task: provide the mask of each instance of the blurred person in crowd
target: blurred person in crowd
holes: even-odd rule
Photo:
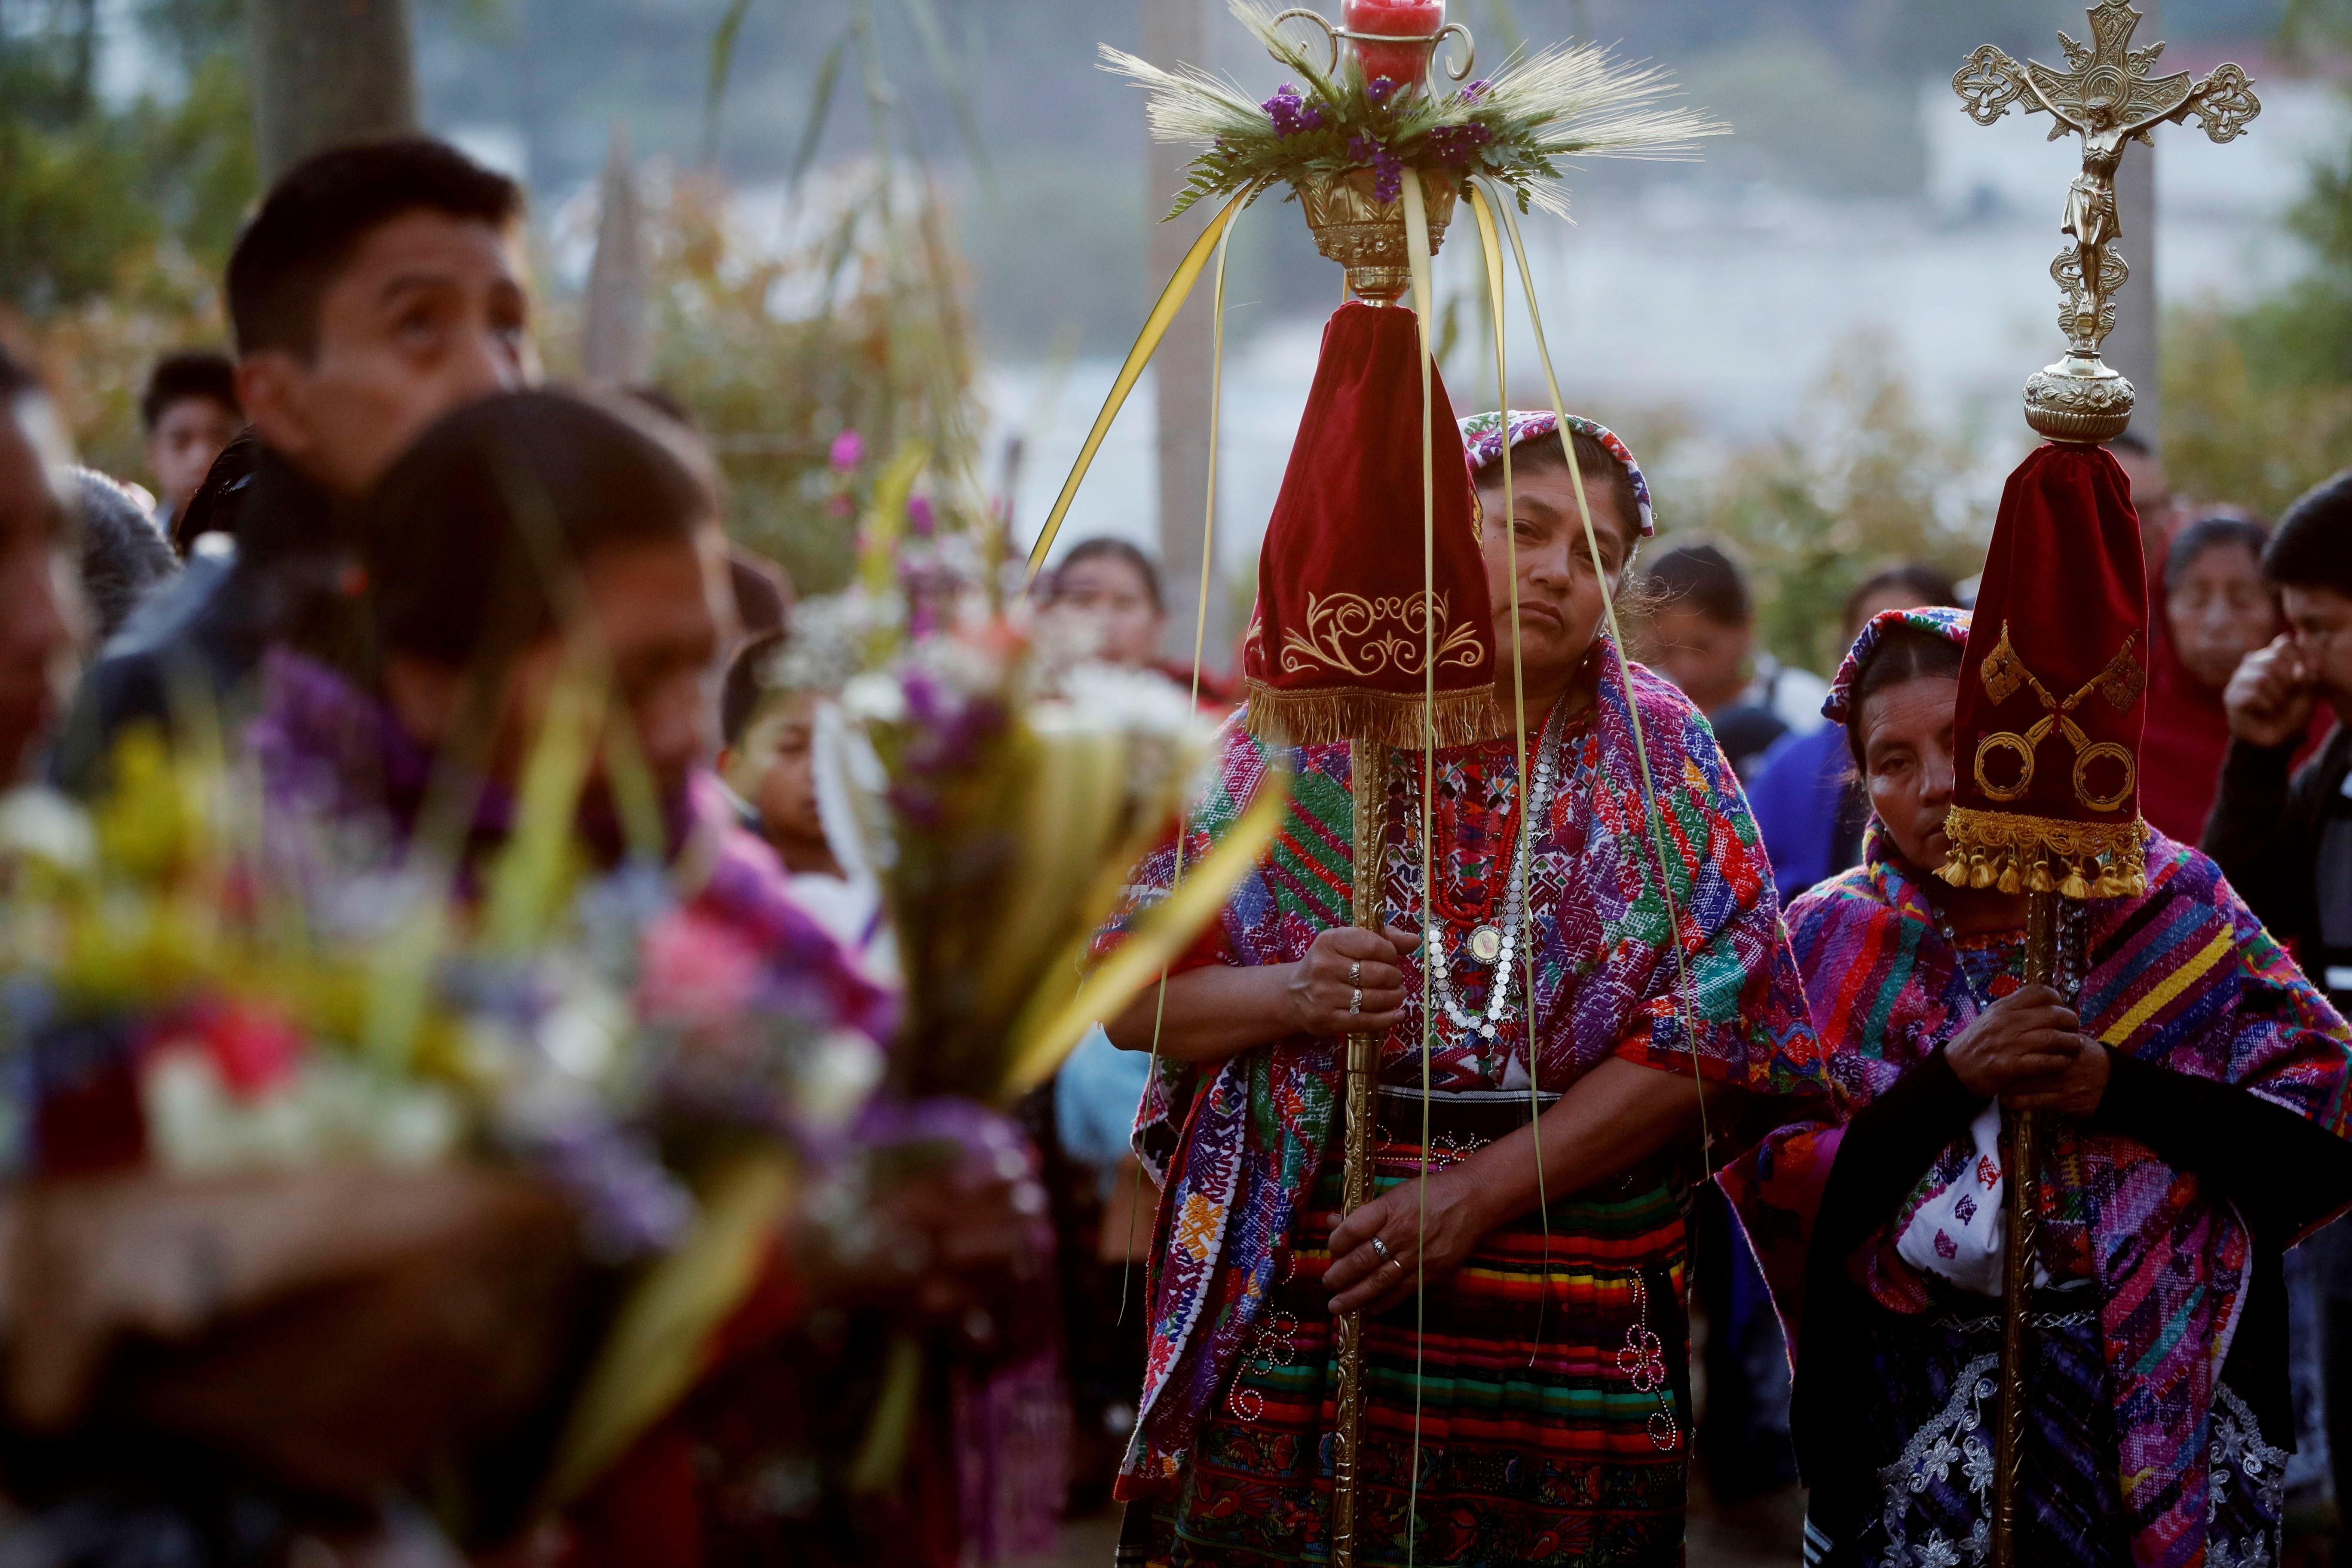
[[[91,642],[101,647],[151,592],[179,574],[181,562],[136,494],[110,477],[86,468],[74,470],[82,585],[90,620]]]
[[[1780,665],[1755,644],[1755,605],[1741,570],[1718,546],[1704,542],[1679,546],[1662,552],[1644,573],[1644,584],[1656,604],[1648,615],[1647,637],[1651,665],[1676,685],[1707,718],[1720,745],[1744,780],[1772,742],[1792,731],[1806,732],[1820,727],[1818,710],[1824,685],[1810,672]]]
[[[1078,625],[1091,640],[1092,657],[1109,665],[1156,671],[1191,690],[1193,676],[1191,660],[1163,658],[1161,650],[1169,624],[1160,569],[1150,555],[1126,540],[1097,536],[1076,543],[1054,570],[1043,608],[1049,616]],[[1222,710],[1230,700],[1226,684],[1206,667],[1200,673],[1201,704]]]
[[[1097,1024],[1086,1036],[1024,1116],[1045,1157],[1045,1173],[1054,1205],[1066,1339],[1065,1375],[1072,1404],[1074,1444],[1068,1510],[1074,1516],[1092,1511],[1107,1502],[1136,1420],[1138,1393],[1143,1382],[1147,1335],[1139,1298],[1150,1266],[1159,1190],[1130,1147],[1134,1124],[1150,1077],[1150,1054],[1121,1050]]]
[[[212,350],[183,350],[163,356],[152,369],[139,402],[147,465],[157,484],[156,525],[184,552],[193,540],[180,537],[178,523],[187,504],[218,458],[246,423],[237,394],[236,366],[226,354]]]
[[[1145,1351],[1142,1314],[1129,1304],[1130,1274],[1149,1255],[1158,1191],[1129,1144],[1149,1075],[1150,1055],[1122,1051],[1098,1025],[1089,1031],[1052,1082],[1033,1124],[1048,1152],[1061,1257],[1076,1441],[1071,1507],[1080,1510],[1106,1501],[1118,1462],[1132,1429]],[[1190,691],[1195,677],[1190,660],[1161,657],[1168,619],[1160,568],[1149,554],[1125,540],[1096,536],[1075,544],[1052,573],[1045,616],[1081,627],[1095,658],[1109,664],[1154,671]],[[1205,667],[1199,673],[1199,704],[1221,714],[1231,705],[1230,688]]]
[[[2161,571],[2171,536],[2181,521],[2179,509],[2160,458],[2138,434],[2128,431],[2105,444],[2124,469],[2130,486],[2133,504],[2139,520],[2144,557],[2154,575]]]
[[[47,735],[70,676],[82,616],[68,552],[72,546],[72,484],[68,452],[52,408],[32,373],[0,349],[0,790],[19,781]]]
[[[2154,574],[2149,700],[2141,754],[2140,806],[2145,819],[2169,836],[2189,842],[2200,837],[2215,795],[2231,733],[2222,693],[2243,659],[2271,642],[2283,630],[2276,591],[2262,574],[2261,558],[2271,534],[2263,524],[2237,513],[2210,513],[2189,521],[2175,533]],[[2317,714],[2310,741],[2324,733],[2326,716]]]
[[[2352,470],[2314,488],[2291,506],[2263,551],[2263,579],[2277,593],[2286,629],[2239,662],[2221,695],[2231,737],[2204,837],[2205,847],[2274,934],[2292,942],[2339,1005],[2352,1002],[2352,798],[2342,786],[2352,766]],[[2298,770],[2292,764],[2315,715],[2326,712],[2337,721],[2329,740]]]
[[[776,851],[788,871],[839,878],[843,871],[824,832],[817,805],[814,761],[814,711],[825,694],[812,689],[787,689],[777,685],[777,666],[788,645],[788,634],[772,630],[748,642],[730,662],[722,687],[718,773],[747,808],[748,822]]]
[[[425,426],[452,407],[533,379],[519,186],[439,142],[411,138],[344,146],[313,156],[278,179],[240,236],[228,264],[225,292],[237,353],[235,397],[257,437],[249,474],[228,475],[208,526],[235,533],[236,558],[223,570],[191,574],[179,590],[160,596],[86,677],[58,747],[57,776],[78,791],[98,786],[114,738],[126,724],[169,721],[175,700],[212,700],[234,718],[249,705],[252,675],[268,647],[320,622],[349,615],[355,578],[336,509],[363,491]]]
[[[1885,611],[1864,627],[1833,685],[1829,715],[1843,722],[1874,811],[1864,862],[1793,901],[1786,920],[1830,1072],[1846,1091],[1848,1121],[1774,1134],[1764,1157],[1727,1175],[1799,1333],[1793,1427],[1809,1487],[1806,1559],[1826,1566],[1970,1561],[1990,1528],[1994,1363],[2002,1328],[2001,1107],[2046,1114],[2045,1234],[2034,1290],[2017,1531],[2020,1563],[2273,1563],[2284,1515],[2281,1462],[2294,1435],[2281,1250],[2352,1200],[2352,1146],[2344,1136],[2352,1033],[2204,855],[2158,833],[2147,844],[2147,890],[2069,902],[2085,967],[2046,986],[2023,980],[2028,895],[1943,881],[1956,774],[1955,726],[1970,616],[1952,609]]]
[[[2270,932],[2290,944],[2340,1011],[2352,1007],[2352,469],[2314,487],[2288,509],[2262,552],[2263,577],[2277,595],[2286,630],[2242,659],[2221,694],[2231,738],[2201,842]],[[2324,1229],[2300,1250],[2317,1297],[2329,1451],[2339,1511],[2352,1497],[2352,1238],[2340,1222]],[[2336,721],[2325,742],[2297,767],[2314,726],[2330,717]]]
[[[511,820],[517,776],[565,665],[571,602],[592,626],[611,670],[612,700],[655,784],[665,849],[702,912],[751,932],[768,963],[832,1000],[840,1025],[887,1039],[892,1004],[793,895],[774,852],[742,828],[703,764],[715,749],[709,681],[733,626],[714,471],[688,434],[626,404],[525,391],[471,404],[430,428],[353,510],[351,534],[364,571],[362,637],[310,652],[279,647],[266,659],[267,703],[247,741],[275,799],[302,796],[390,826],[395,844],[415,828],[438,761],[451,756],[483,779],[469,843],[488,851]],[[721,1334],[722,1361],[680,1411],[646,1436],[574,1513],[572,1563],[650,1568],[719,1561],[903,1561],[956,1515],[900,1515],[887,1499],[852,1500],[842,1479],[856,1457],[885,1344],[910,1326],[962,1345],[981,1370],[1050,1331],[1051,1312],[1039,1313],[1046,1248],[1038,1194],[1012,1129],[963,1107],[962,1154],[922,1175],[877,1178],[853,1238],[812,1231],[775,1260],[778,1272]],[[613,860],[627,837],[624,806],[599,752],[582,806],[581,829],[593,851]],[[806,1495],[777,1496],[764,1479],[784,1466],[811,1479]],[[544,519],[558,535],[558,565],[527,534]]]
[[[820,726],[835,721],[830,708],[851,668],[833,648],[837,598],[821,597],[796,608],[794,632],[772,632],[752,638],[730,659],[721,690],[718,776],[738,805],[740,817],[773,849],[785,868],[794,899],[878,981],[887,984],[896,973],[895,949],[877,880],[862,867],[846,867],[825,818],[817,779]]]
[[[1827,722],[1810,733],[1784,735],[1760,759],[1749,788],[1750,801],[1772,865],[1776,885],[1784,902],[1822,879],[1861,862],[1861,839],[1868,811],[1842,725]],[[1864,579],[1847,598],[1843,616],[1843,637],[1849,643],[1871,619],[1885,609],[1957,605],[1957,589],[1949,576],[1930,564],[1914,563],[1893,565]]]
[[[1710,1322],[1706,1354],[1708,1395],[1698,1441],[1715,1496],[1730,1504],[1786,1486],[1797,1479],[1790,1426],[1790,1381],[1786,1339],[1751,1250],[1734,1232],[1723,1194],[1711,1187],[1702,1190],[1694,1209],[1695,1290]],[[1749,795],[1780,894],[1784,901],[1860,860],[1867,808],[1843,723],[1827,722],[1807,733],[1783,734],[1759,761]],[[1878,572],[1855,587],[1843,608],[1844,635],[1849,642],[1883,610],[1953,604],[1955,588],[1947,575],[1923,563],[1901,563]]]

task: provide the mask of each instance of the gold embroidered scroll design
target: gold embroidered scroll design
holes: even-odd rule
[[[2022,797],[2032,786],[2038,746],[2055,729],[2064,736],[2075,752],[2071,782],[2076,800],[2090,809],[2102,812],[2117,810],[2136,788],[2136,762],[2128,749],[2113,741],[2093,742],[2073,717],[2074,710],[2095,692],[2119,712],[2127,711],[2146,689],[2147,672],[2136,655],[2137,632],[2131,633],[2100,672],[2062,701],[2036,677],[2015,650],[2005,621],[2000,639],[1980,665],[1980,679],[1987,693],[1997,705],[2029,687],[2045,710],[2043,716],[2021,733],[2008,731],[1990,732],[1980,739],[1974,756],[1974,776],[1988,799],[2004,804]],[[2089,772],[2099,762],[2114,762],[2121,780],[2112,793],[2094,793]],[[1988,763],[2003,753],[2016,757],[2019,773],[2013,784],[1999,784],[1990,777]]]
[[[1280,666],[1285,674],[1317,673],[1329,668],[1361,679],[1390,672],[1408,676],[1421,674],[1428,595],[1419,594],[1370,597],[1349,594],[1307,597],[1305,629],[1288,628],[1284,633]],[[1475,626],[1450,626],[1447,597],[1435,595],[1435,668],[1477,669],[1486,660]]]

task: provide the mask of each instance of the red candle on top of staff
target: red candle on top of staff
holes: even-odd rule
[[[1444,26],[1444,0],[1342,0],[1343,28],[1352,33],[1426,39],[1437,34]],[[1404,89],[1419,86],[1433,47],[1426,42],[1387,44],[1355,38],[1349,40],[1368,82],[1384,76]]]

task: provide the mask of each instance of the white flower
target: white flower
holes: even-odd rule
[[[908,712],[904,691],[898,678],[887,673],[870,673],[855,678],[844,686],[838,704],[845,717],[854,724],[892,724],[904,721]]]
[[[1964,1477],[1971,1492],[1982,1493],[1989,1490],[1992,1483],[1995,1466],[1992,1453],[1982,1441],[1969,1437],[1962,1443],[1962,1462]]]
[[[1087,662],[1066,670],[1060,680],[1061,696],[1070,711],[1092,727],[1124,730],[1131,733],[1177,735],[1205,730],[1185,689],[1171,679],[1154,672]]]
[[[850,1029],[830,1031],[807,1048],[795,1075],[795,1098],[800,1113],[813,1129],[830,1130],[843,1126],[862,1107],[881,1079],[884,1064],[881,1051],[865,1036]]]
[[[96,856],[95,834],[86,812],[57,791],[39,786],[24,786],[0,797],[0,854],[34,857],[79,873],[91,868]]]
[[[393,1079],[331,1052],[316,1053],[304,1059],[286,1079],[253,1095],[232,1091],[205,1049],[192,1041],[161,1047],[141,1075],[143,1116],[158,1163],[168,1172],[189,1174],[299,1166],[343,1158],[411,1167],[446,1158],[457,1145],[464,1121],[457,1101],[441,1086]]]
[[[1956,1568],[1960,1560],[1959,1549],[1945,1540],[1939,1531],[1932,1531],[1927,1540],[1915,1549],[1914,1560],[1919,1568]]]

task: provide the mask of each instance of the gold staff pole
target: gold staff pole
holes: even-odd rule
[[[1367,304],[1387,307],[1409,287],[1408,254],[1402,209],[1397,202],[1375,199],[1369,168],[1318,178],[1298,188],[1303,210],[1323,254],[1346,267],[1349,293]],[[1335,1403],[1330,1544],[1332,1568],[1354,1568],[1356,1559],[1357,1473],[1363,1388],[1363,1323],[1360,1310],[1341,1314],[1335,1327]],[[1389,747],[1360,737],[1350,741],[1352,792],[1352,921],[1377,932],[1384,927],[1383,846]],[[1347,1039],[1341,1218],[1352,1214],[1370,1195],[1381,1037],[1351,1034]],[[1427,89],[1439,45],[1454,39],[1462,46],[1459,58],[1449,58],[1444,67],[1453,80],[1462,81],[1475,66],[1475,44],[1466,26],[1450,22],[1427,36],[1373,35],[1336,27],[1313,9],[1301,6],[1283,11],[1270,19],[1276,27],[1293,20],[1310,24],[1326,35],[1329,71],[1341,68],[1341,40],[1420,46],[1423,51],[1421,87]],[[1433,200],[1428,221],[1433,235],[1441,234],[1456,196],[1451,180],[1431,184],[1417,167],[1412,174]]]
[[[1334,1486],[1331,1517],[1331,1560],[1336,1568],[1352,1568],[1355,1559],[1356,1467],[1361,1404],[1362,1315],[1360,1310],[1342,1314],[1336,1326],[1336,1414],[1333,1447]],[[1382,844],[1385,822],[1387,747],[1360,738],[1351,742],[1353,923],[1367,930],[1381,930],[1383,911]],[[1349,1035],[1346,1049],[1342,1217],[1353,1213],[1370,1195],[1375,1100],[1381,1038],[1374,1034]]]
[[[2096,445],[2124,433],[2136,397],[2130,381],[2102,363],[2099,350],[2114,323],[2114,296],[2129,273],[2114,243],[2120,230],[2114,177],[2128,142],[2147,142],[2155,125],[2196,121],[2214,142],[2232,141],[2261,110],[2243,69],[2226,62],[2205,77],[2152,75],[2162,43],[2135,52],[2129,43],[2140,16],[2126,0],[2102,0],[2087,9],[2091,38],[2087,45],[2061,33],[2065,68],[2016,60],[1993,46],[1979,47],[1952,79],[1955,90],[1976,122],[1990,126],[2015,107],[2053,117],[2052,139],[2070,133],[2082,138],[2082,172],[2070,184],[2062,221],[2063,244],[2050,269],[2063,294],[2058,323],[2068,338],[2068,353],[2028,379],[2024,397],[2027,423],[2052,440]],[[2030,1311],[2035,1258],[2038,1171],[2034,1115],[2004,1113],[2007,1186],[2001,1368],[1991,1547],[1995,1568],[2014,1568],[2032,1341]],[[2060,892],[2030,892],[2023,978],[2030,984],[2052,984],[2062,967]]]
[[[2035,1114],[2029,1110],[2005,1110],[2006,1239],[2004,1252],[2003,1308],[1992,1538],[1996,1568],[2013,1568],[2031,1338],[2030,1305],[2036,1263],[2039,1170]],[[2054,892],[2029,893],[2022,979],[2027,984],[2054,985],[2060,971],[2060,895]]]

